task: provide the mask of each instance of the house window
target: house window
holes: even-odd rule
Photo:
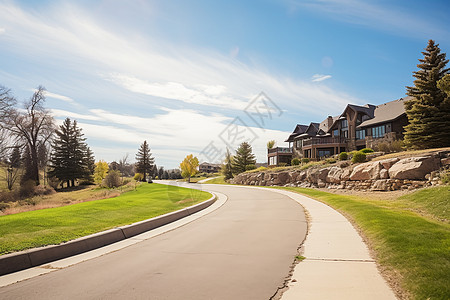
[[[333,135],[334,137],[338,137],[339,135],[339,130],[337,129],[335,130],[333,130]]]
[[[327,157],[331,155],[331,151],[329,150],[318,150],[318,156],[321,157]]]
[[[365,139],[365,131],[364,129],[362,130],[356,130],[356,134],[355,132],[356,138],[357,140],[361,140]]]
[[[296,147],[297,149],[301,149],[302,147],[302,140],[297,140],[296,143]]]
[[[271,156],[273,157],[269,157],[269,165],[276,165],[277,163],[277,157],[275,156]]]
[[[371,129],[372,131],[372,137],[375,138],[379,138],[384,137],[385,133],[386,133],[385,126],[386,125],[381,125],[383,126],[378,126]]]
[[[348,121],[346,119],[342,119],[344,120],[341,120],[341,128],[344,129],[348,128]]]

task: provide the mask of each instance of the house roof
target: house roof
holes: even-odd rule
[[[308,125],[297,124],[290,136],[284,141],[287,142],[292,142],[295,137],[303,133],[307,130],[308,126]]]
[[[335,118],[333,118],[333,125],[328,128],[327,132],[330,132],[331,128],[334,127],[338,120],[346,117],[346,111],[350,108],[354,111],[358,113],[359,112],[366,114],[369,118],[373,118],[374,117],[374,113],[376,106],[369,104],[362,106],[352,104],[348,104],[342,113],[342,114]]]
[[[405,114],[404,102],[413,98],[409,96],[407,97],[392,101],[376,106],[374,113],[374,117],[361,123],[358,127],[362,128],[394,120]]]

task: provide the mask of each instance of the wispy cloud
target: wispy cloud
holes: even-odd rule
[[[312,81],[314,82],[318,82],[326,80],[332,77],[331,75],[326,75],[316,74],[312,76]]]
[[[413,37],[428,38],[432,36],[438,37],[442,39],[446,39],[450,38],[450,32],[441,26],[437,20],[433,18],[428,18],[422,14],[421,15],[409,13],[402,7],[396,6],[394,1],[381,4],[366,0],[287,0],[286,3],[290,13],[297,8],[306,8],[321,13],[326,14],[327,18],[331,18],[339,21],[361,25],[401,35]]]
[[[0,34],[4,34],[6,31],[6,29],[1,27],[0,28]]]

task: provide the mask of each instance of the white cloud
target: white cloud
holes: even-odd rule
[[[6,31],[6,29],[5,28],[1,28],[0,26],[0,34],[4,34]]]
[[[331,75],[326,75],[316,74],[312,76],[312,81],[314,82],[318,82],[323,81],[332,77]]]
[[[50,109],[50,110],[52,114],[55,118],[61,118],[59,117],[66,118],[70,118],[78,121],[79,120],[87,120],[96,121],[101,120],[99,117],[91,115],[81,114],[76,113],[64,110],[54,109]]]
[[[75,101],[72,98],[65,96],[54,93],[53,93],[46,91],[45,94],[46,97],[57,99],[70,103],[72,103]]]

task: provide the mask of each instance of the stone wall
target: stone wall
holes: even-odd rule
[[[274,172],[269,170],[255,173],[242,173],[233,178],[231,183],[249,185],[272,186],[284,186],[315,187],[335,189],[349,189],[383,191],[406,189],[414,189],[439,184],[439,169],[450,167],[450,151],[442,151],[422,156],[403,158],[395,158],[368,162],[360,164],[351,164],[349,161],[339,162],[331,166],[320,168],[311,168],[304,170],[296,169]]]

